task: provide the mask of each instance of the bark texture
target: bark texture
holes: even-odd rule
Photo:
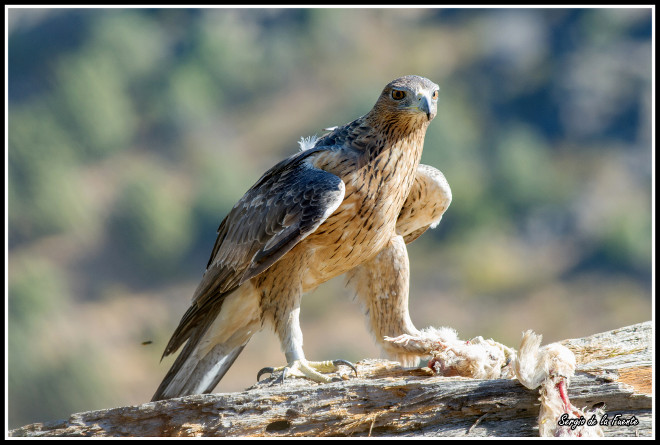
[[[274,384],[274,378],[267,379],[240,393],[196,395],[132,406],[73,414],[69,419],[56,422],[32,424],[10,431],[9,436],[341,436],[538,436],[539,391],[525,389],[517,380],[478,380],[459,377],[440,377],[432,375],[428,368],[401,368],[398,363],[385,360],[365,360],[357,363],[359,377],[344,376],[342,381],[322,385],[299,379],[288,379],[282,384]],[[604,403],[609,422],[603,428],[606,436],[652,436],[652,325],[650,321],[579,339],[571,339],[560,342],[575,353],[579,367],[567,393],[576,407],[588,407]],[[610,425],[617,414],[627,425]]]

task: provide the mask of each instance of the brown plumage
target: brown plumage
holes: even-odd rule
[[[154,395],[153,400],[212,391],[254,333],[270,322],[279,338],[291,369],[317,381],[328,381],[320,372],[332,367],[326,363],[306,362],[298,318],[301,296],[329,279],[346,272],[368,316],[368,323],[379,344],[386,348],[383,335],[393,336],[416,332],[408,315],[408,260],[404,240],[409,243],[439,219],[452,198],[443,174],[431,167],[419,165],[426,129],[436,113],[437,85],[420,76],[404,76],[387,85],[370,112],[316,140],[314,146],[285,159],[266,172],[232,209],[220,225],[216,242],[205,273],[186,312],[165,349],[164,357],[187,343]]]

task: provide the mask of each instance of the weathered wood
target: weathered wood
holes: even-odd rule
[[[441,377],[430,375],[429,369],[406,369],[386,360],[366,360],[357,364],[360,377],[321,385],[300,379],[288,379],[282,384],[273,384],[274,379],[267,379],[240,393],[197,395],[133,406],[74,414],[68,420],[28,425],[8,432],[10,436],[538,436],[537,417],[539,413],[538,390],[528,390],[515,380],[478,380],[459,377]],[[585,338],[561,342],[576,354],[579,367],[569,389],[570,402],[579,407],[603,403],[610,419],[619,414],[624,419],[636,418],[638,424],[631,426],[604,426],[605,436],[652,436],[651,357],[652,324],[646,322]]]

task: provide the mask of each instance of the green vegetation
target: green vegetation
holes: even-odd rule
[[[548,341],[576,337],[647,320],[651,310],[651,9],[265,9],[9,9],[9,13],[8,183],[9,321],[9,426],[66,418],[71,412],[141,403],[150,398],[170,362],[157,362],[205,267],[219,223],[230,208],[267,168],[298,149],[296,140],[366,114],[387,81],[405,74],[425,75],[441,86],[437,117],[428,130],[423,161],[443,170],[453,190],[453,201],[440,226],[410,246],[412,319],[418,327],[450,325],[463,337],[482,335],[516,346],[522,330],[535,329]],[[312,359],[344,358],[356,360],[377,355],[357,307],[345,306],[341,280],[334,280],[303,301],[302,319],[306,350]],[[276,344],[254,339],[219,389],[239,389],[255,379],[257,367],[283,362]]]

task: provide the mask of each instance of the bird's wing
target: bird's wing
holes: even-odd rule
[[[343,181],[335,175],[314,167],[310,162],[314,155],[329,148],[319,147],[300,152],[284,160],[269,170],[246,193],[232,209],[219,226],[217,239],[204,275],[194,295],[192,304],[181,320],[165,350],[163,357],[175,351],[192,335],[193,331],[205,331],[219,309],[225,296],[243,283],[267,269],[311,233],[331,215],[343,200],[345,189]],[[204,332],[195,332],[195,337],[201,337]]]
[[[396,230],[397,234],[402,235],[407,245],[415,240],[429,228],[434,228],[440,221],[444,213],[450,204],[452,199],[451,190],[442,172],[431,166],[420,164],[417,170],[412,188],[401,210],[397,221]]]

